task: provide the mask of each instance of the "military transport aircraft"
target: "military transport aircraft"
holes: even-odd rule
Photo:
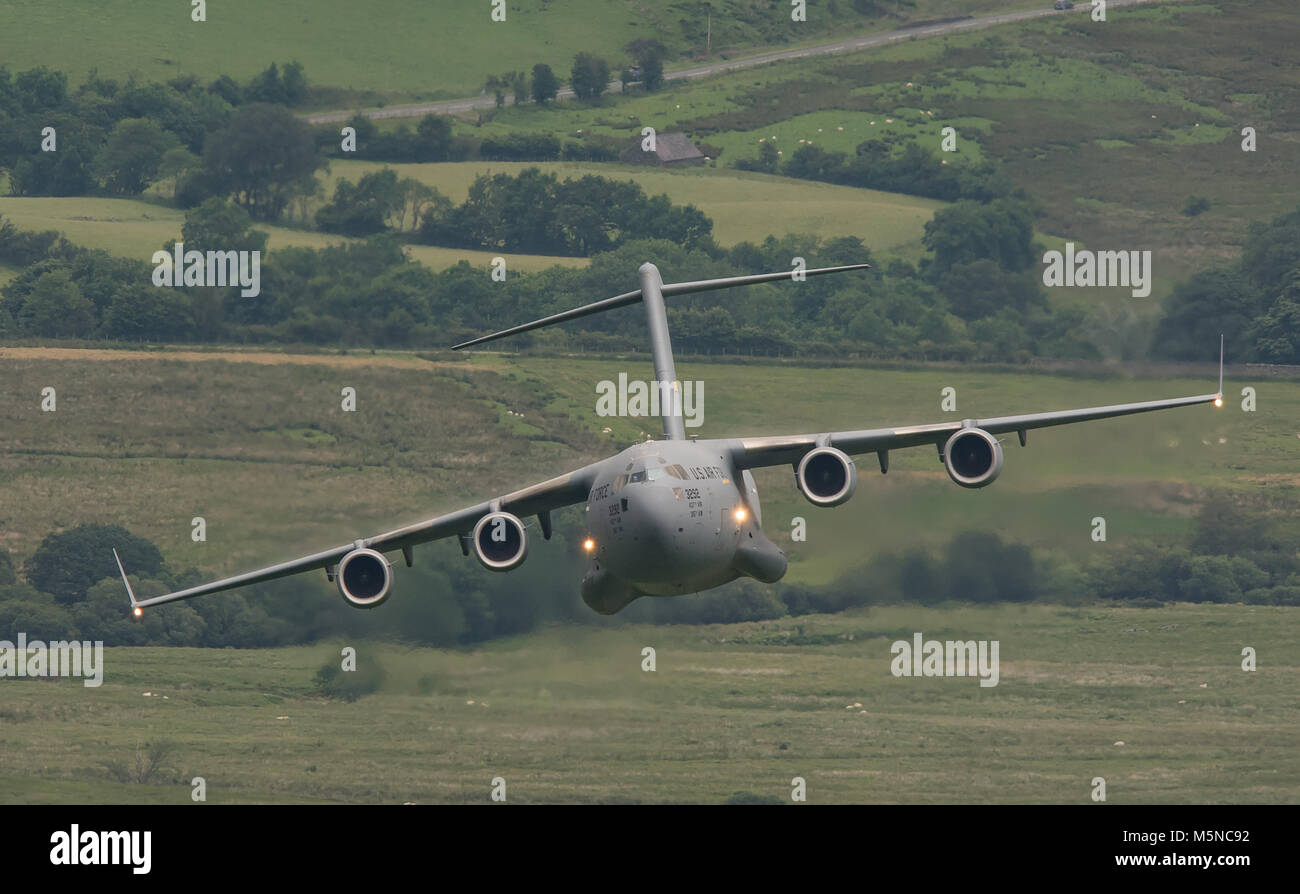
[[[456,345],[457,349],[639,302],[645,307],[665,437],[631,446],[616,455],[561,476],[447,514],[276,565],[156,597],[137,600],[119,558],[118,563],[135,615],[152,606],[320,569],[353,607],[374,608],[389,598],[393,567],[384,554],[400,550],[409,568],[414,545],[453,536],[490,571],[508,571],[524,563],[529,545],[523,517],[536,514],[544,539],[552,537],[551,511],[585,502],[587,571],[581,583],[582,599],[598,613],[613,614],[641,596],[670,596],[709,590],[744,575],[767,583],[781,579],[787,570],[786,555],[762,532],[760,502],[751,469],[790,464],[799,490],[816,507],[836,507],[852,497],[858,480],[853,455],[875,453],[882,473],[887,472],[890,450],[932,445],[955,484],[972,489],[989,485],[1001,472],[1004,452],[997,435],[1015,432],[1024,447],[1027,430],[1206,403],[1222,406],[1222,341],[1218,390],[1215,394],[1062,411],[852,431],[687,441],[664,304],[665,297],[716,289],[865,269],[865,264],[665,284],[653,263],[639,267],[639,289]]]

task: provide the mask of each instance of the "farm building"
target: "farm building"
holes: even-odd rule
[[[642,138],[638,138],[633,145],[620,154],[620,161],[632,164],[646,164],[659,166],[701,164],[705,159],[704,154],[681,132],[656,134],[654,152],[643,151]]]

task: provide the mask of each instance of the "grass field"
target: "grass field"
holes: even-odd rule
[[[626,60],[622,47],[634,38],[651,37],[664,41],[673,52],[694,56],[705,51],[705,20],[683,4],[649,4],[623,0],[572,0],[552,5],[544,0],[509,0],[506,23],[492,23],[489,2],[428,5],[400,0],[379,0],[362,6],[342,0],[285,0],[269,5],[252,0],[228,0],[210,5],[206,22],[192,23],[189,3],[66,0],[55,7],[37,0],[12,0],[0,7],[0,57],[14,71],[41,64],[67,71],[75,85],[93,67],[106,77],[165,80],[189,73],[208,81],[226,73],[244,82],[272,62],[301,61],[311,82],[393,101],[472,96],[480,91],[487,75],[547,63],[566,81],[575,53],[593,50],[609,60],[616,73]],[[918,0],[896,16],[869,20],[845,8],[834,13],[811,4],[807,23],[790,22],[789,4],[731,4],[715,1],[711,32],[714,55],[820,42],[936,17],[1037,7],[1038,2],[991,3],[987,0]]]
[[[402,177],[412,177],[437,188],[457,203],[463,202],[474,179],[483,172],[514,174],[530,166],[554,173],[562,180],[592,174],[618,180],[632,179],[651,196],[666,192],[675,204],[693,204],[714,220],[714,236],[724,247],[743,241],[761,242],[766,236],[805,233],[827,238],[857,234],[873,249],[891,250],[906,246],[918,253],[923,226],[943,202],[899,194],[829,185],[761,174],[710,168],[665,170],[637,166],[591,163],[533,163],[479,162],[385,165],[371,162],[349,161],[332,163],[325,194],[332,196],[335,182],[343,176],[355,182],[366,173],[391,166]]]
[[[603,379],[651,377],[648,357],[611,360],[512,358],[491,354],[437,364],[399,353],[334,355],[210,354],[0,348],[6,395],[0,415],[0,540],[21,562],[50,531],[84,522],[120,523],[159,544],[172,566],[229,573],[431,515],[562,472],[620,449],[658,428],[638,419],[595,416],[595,384]],[[1078,559],[1117,543],[1182,540],[1208,490],[1227,489],[1275,516],[1286,531],[1299,535],[1300,478],[1296,471],[1300,384],[1230,369],[1225,409],[1200,407],[1032,433],[1026,450],[1009,441],[1005,471],[994,486],[971,492],[952,485],[931,450],[897,451],[885,477],[864,457],[857,496],[842,508],[818,511],[797,497],[788,468],[760,471],[765,530],[791,554],[790,582],[826,583],[881,552],[944,544],[957,532],[978,528]],[[705,382],[703,437],[814,432],[1068,408],[1207,392],[1214,373],[1109,378],[966,369],[906,371],[707,363],[687,358],[677,367],[681,378]],[[1242,413],[1236,396],[1246,384],[1258,388],[1258,412]],[[1108,518],[1109,545],[1090,541],[1091,518]],[[339,412],[341,387],[358,388],[357,414]],[[190,518],[208,519],[208,543],[190,542]],[[957,390],[957,414],[940,412],[940,389]],[[792,518],[807,518],[808,542],[790,542]],[[58,412],[40,412],[40,392],[56,387]]]
[[[104,250],[117,255],[147,260],[168,241],[180,237],[185,215],[184,211],[142,200],[76,197],[0,197],[0,213],[24,230],[59,230],[71,241],[84,247]],[[496,253],[413,245],[405,247],[409,256],[435,270],[446,268],[465,260],[475,266],[488,267]],[[269,233],[268,251],[284,246],[301,246],[313,248],[350,241],[344,237],[308,230],[257,223],[257,228]],[[530,272],[556,266],[586,266],[588,259],[516,254],[504,254],[509,269]],[[0,285],[4,274],[0,270]]]
[[[437,650],[355,642],[359,665],[377,661],[388,673],[383,689],[350,704],[316,696],[311,678],[323,664],[338,661],[340,643],[276,650],[107,649],[102,687],[85,689],[78,680],[6,682],[0,727],[0,801],[7,803],[190,803],[191,779],[205,778],[209,803],[488,803],[493,777],[505,778],[507,803],[719,803],[740,793],[789,804],[793,777],[805,779],[809,803],[1090,803],[1094,777],[1105,778],[1108,803],[1295,803],[1300,800],[1300,755],[1295,740],[1299,608],[1180,604],[1156,609],[1031,607],[893,607],[759,623],[704,627],[559,627],[466,650]],[[928,638],[999,641],[1000,677],[997,687],[981,688],[975,679],[892,677],[890,643],[916,632]],[[131,761],[137,748],[156,741],[170,744],[171,755],[148,785],[113,781],[104,764]],[[1259,655],[1256,673],[1241,670],[1241,651],[1249,645]],[[655,672],[640,670],[645,646],[656,649]]]
[[[355,182],[364,174],[387,167],[437,188],[458,203],[464,200],[475,177],[484,172],[514,173],[533,165],[568,179],[590,174],[639,182],[650,196],[666,192],[676,204],[694,204],[715,221],[714,235],[721,245],[731,245],[744,240],[761,242],[766,236],[805,233],[828,238],[849,234],[861,236],[871,248],[913,258],[921,253],[920,239],[924,224],[943,203],[905,195],[806,182],[760,174],[708,168],[668,171],[632,166],[585,163],[528,163],[480,162],[388,165],[358,161],[336,161],[323,179],[325,197],[332,197],[336,181],[345,177]],[[147,258],[168,240],[179,237],[185,212],[145,200],[74,197],[0,197],[0,213],[25,230],[60,230],[74,243],[124,256]],[[486,268],[495,255],[491,252],[415,245],[406,246],[410,257],[436,270],[464,261]],[[318,247],[344,241],[344,237],[291,227],[257,224],[270,235],[269,250],[284,246]],[[508,269],[531,272],[556,265],[585,266],[588,259],[537,255],[506,254]]]

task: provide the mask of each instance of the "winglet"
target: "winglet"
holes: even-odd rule
[[[1224,349],[1224,336],[1221,332],[1219,369],[1219,380],[1216,405],[1221,405],[1223,394]]]
[[[142,615],[142,611],[135,597],[131,586],[116,549],[114,547],[113,553],[133,609],[133,613],[138,617]]]

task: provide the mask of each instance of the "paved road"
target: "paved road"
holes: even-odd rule
[[[1061,12],[1053,9],[1049,0],[1043,0],[1043,8],[1023,11],[982,16],[918,27],[906,27],[890,32],[848,39],[801,48],[774,51],[671,71],[665,74],[665,80],[670,81],[704,78],[715,74],[763,65],[778,61],[862,50],[906,40],[939,36],[1053,15],[1090,14],[1090,3],[1079,1],[1073,11]],[[495,96],[485,94],[471,98],[362,110],[362,114],[373,119],[419,117],[431,113],[443,115],[495,107]],[[354,115],[354,111],[336,111],[305,116],[308,123],[317,124],[346,121]],[[1160,2],[1163,0],[1108,0],[1107,12],[1120,7]],[[572,89],[564,88],[557,93],[557,100],[571,99],[574,95]],[[621,92],[621,82],[612,81],[609,92]]]

